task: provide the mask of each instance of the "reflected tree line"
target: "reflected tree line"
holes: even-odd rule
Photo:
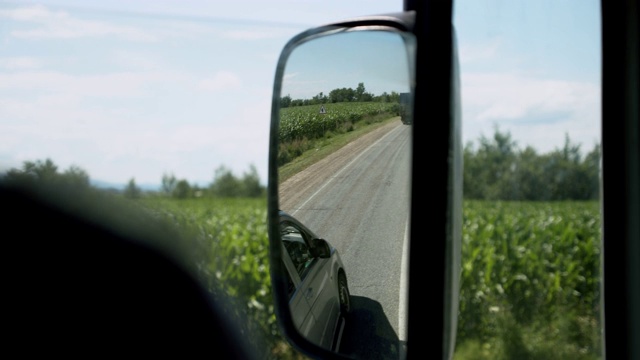
[[[356,88],[337,88],[331,91],[327,94],[321,92],[309,99],[293,99],[289,94],[280,98],[280,104],[281,108],[322,104],[332,103],[353,102],[382,102],[395,103],[399,102],[400,94],[394,91],[390,93],[384,92],[378,96],[366,91],[364,83],[360,82]]]

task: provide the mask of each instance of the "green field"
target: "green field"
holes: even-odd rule
[[[398,116],[399,104],[386,102],[346,102],[299,106],[281,109],[280,112],[278,153],[276,161],[278,165],[279,181],[283,181],[312,163],[329,154],[357,137],[382,125]],[[321,107],[326,111],[323,113],[318,112]]]
[[[600,260],[601,240],[599,206],[598,202],[497,202],[465,201],[462,252],[462,271],[458,336],[458,359],[517,359],[600,359],[601,345],[599,316],[600,306]]]
[[[597,359],[601,355],[599,314],[600,298],[600,218],[598,202],[560,202],[554,203],[465,201],[462,255],[462,271],[456,359]],[[252,338],[251,343],[259,348],[266,345],[273,349],[272,358],[288,358],[296,354],[283,340],[276,326],[270,288],[265,199],[220,199],[210,198],[179,200],[156,197],[136,200],[158,217],[170,221],[180,228],[192,253],[195,268],[212,293],[230,298],[229,313],[248,329],[264,334],[264,339]]]
[[[345,102],[343,103],[332,103],[317,105],[308,105],[280,109],[280,122],[279,137],[281,142],[290,142],[294,140],[304,138],[311,139],[320,138],[330,131],[337,131],[346,126],[351,126],[363,119],[369,117],[369,118],[384,114],[391,114],[398,115],[399,109],[399,103],[371,102]],[[325,111],[323,114],[319,112],[321,105]]]

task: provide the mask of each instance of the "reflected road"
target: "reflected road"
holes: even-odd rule
[[[370,358],[373,353],[382,355],[386,358],[398,358],[401,348],[400,344],[406,340],[404,321],[406,314],[405,291],[403,286],[407,264],[405,258],[410,200],[411,126],[402,124],[399,119],[360,139],[320,162],[308,170],[293,177],[280,186],[280,208],[293,215],[338,249],[346,268],[350,290],[354,300],[353,324],[348,323],[342,347],[347,352]],[[364,356],[364,349],[375,349],[380,350]],[[352,336],[356,328],[362,337]]]

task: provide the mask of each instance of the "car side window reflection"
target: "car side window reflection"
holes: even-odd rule
[[[313,259],[306,241],[306,235],[303,231],[292,224],[286,223],[281,224],[281,235],[284,246],[301,280],[303,280],[306,274],[306,271],[312,263]]]
[[[296,286],[288,271],[287,270],[286,275],[288,282],[288,290],[289,298],[291,298],[295,292],[296,288]]]

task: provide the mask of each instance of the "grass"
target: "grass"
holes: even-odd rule
[[[292,176],[319,161],[356,139],[372,131],[393,121],[400,121],[398,116],[392,116],[394,117],[381,119],[377,118],[370,118],[364,119],[354,124],[352,131],[341,133],[328,133],[324,138],[315,140],[312,147],[288,163],[279,168],[279,182],[282,183]]]

